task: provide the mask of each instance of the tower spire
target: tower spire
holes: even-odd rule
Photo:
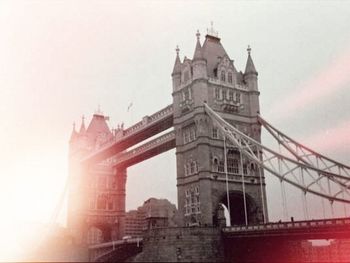
[[[72,142],[76,138],[78,134],[76,130],[76,126],[74,121],[72,126],[73,126],[72,132],[70,138],[70,142]]]
[[[248,52],[248,56],[246,66],[244,75],[245,74],[249,74],[251,73],[256,75],[259,73],[257,72],[252,59],[251,56],[251,49],[250,45],[248,45],[247,52]]]
[[[181,72],[181,63],[179,55],[179,50],[180,52],[179,46],[177,45],[175,50],[176,52],[176,57],[174,66],[172,74],[182,73]]]
[[[85,125],[85,117],[86,116],[82,115],[82,119],[81,126],[79,132],[80,136],[81,135],[85,134],[86,130]]]
[[[201,52],[202,48],[200,42],[200,35],[199,30],[197,30],[196,37],[197,37],[197,41],[194,54],[193,56],[193,60],[203,59],[202,50]]]

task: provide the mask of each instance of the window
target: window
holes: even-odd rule
[[[196,171],[195,172],[196,168],[196,164],[193,160],[190,164],[190,174],[194,174]]]
[[[222,90],[223,95],[223,99],[228,99],[228,95],[227,97],[228,93],[227,95],[227,90],[225,89]]]
[[[218,170],[218,172],[225,172],[224,167],[224,161],[219,161]]]
[[[212,132],[212,138],[217,139],[218,139],[218,129],[215,127],[213,127]]]
[[[247,164],[243,164],[243,174],[246,175],[248,174]]]
[[[232,84],[232,74],[230,71],[228,74],[228,82]]]
[[[109,198],[108,203],[108,210],[113,210],[113,199],[111,198]]]
[[[221,81],[224,81],[225,83],[225,71],[221,71]]]
[[[194,141],[196,138],[196,127],[195,125],[191,125],[183,129],[183,143],[186,144],[186,143]]]
[[[231,151],[228,151],[227,158],[227,169],[228,173],[238,174],[239,172],[238,158],[237,160],[234,155]]]
[[[191,187],[191,188],[186,190],[186,195],[184,208],[185,214],[186,216],[198,213],[200,213],[200,203],[199,192],[199,188],[198,186],[196,187]]]
[[[99,195],[97,199],[97,209],[106,209],[106,199],[104,195]]]
[[[236,94],[236,103],[240,103],[241,101],[241,95],[238,91]]]
[[[215,88],[215,97],[216,99],[220,99],[220,89],[219,88]]]
[[[229,100],[232,101],[233,101],[234,96],[234,92],[231,90],[229,90]]]

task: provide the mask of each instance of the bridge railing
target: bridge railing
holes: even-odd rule
[[[223,229],[223,232],[244,232],[260,230],[280,229],[297,228],[305,228],[325,226],[325,227],[329,226],[340,225],[350,225],[350,218],[334,218],[336,219],[314,220],[301,221],[287,222],[279,222],[263,224],[253,225],[247,225],[235,226],[227,227]]]
[[[134,156],[139,154],[165,142],[165,141],[169,141],[175,138],[175,133],[176,132],[172,131],[161,136],[142,145],[141,146],[126,152],[124,152],[119,155],[114,159],[115,163],[113,164],[117,164],[129,159]]]
[[[172,114],[173,112],[173,105],[171,104],[165,108],[155,113],[150,116],[145,116],[142,121],[140,121],[134,125],[124,130],[123,136],[126,136],[133,133],[138,130],[139,130],[143,127],[160,119],[166,116],[168,116]]]

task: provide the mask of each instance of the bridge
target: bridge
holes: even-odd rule
[[[205,42],[201,45],[199,32],[193,58],[180,60],[178,47],[172,76],[173,86],[173,103],[153,114],[145,117],[127,129],[123,127],[110,131],[102,114],[95,114],[88,128],[82,125],[79,132],[73,130],[70,145],[70,196],[69,225],[78,243],[89,243],[89,237],[97,237],[99,244],[89,246],[91,261],[112,261],[123,260],[144,248],[151,259],[188,261],[211,260],[252,260],[244,253],[249,249],[264,258],[271,260],[261,248],[266,244],[272,244],[269,251],[273,254],[273,248],[280,247],[282,256],[287,247],[281,247],[287,239],[298,241],[319,238],[350,239],[350,222],[347,216],[347,206],[350,202],[350,167],[325,156],[303,145],[282,132],[262,117],[260,113],[257,73],[249,47],[245,73],[238,72],[222,45],[216,33],[212,30],[205,36]],[[121,240],[125,227],[125,184],[129,167],[174,148],[176,149],[179,228],[151,229],[140,245],[140,239]],[[269,223],[265,176],[274,176],[280,184],[283,218],[288,219],[288,198],[286,186],[300,192],[304,221]],[[322,220],[311,214],[309,197],[316,198],[322,207]],[[263,129],[277,145],[277,150],[260,142]],[[334,209],[335,204],[344,206],[344,218],[337,218]],[[161,255],[152,255],[152,248],[165,252]],[[176,247],[176,251],[166,248],[164,244]],[[229,214],[223,219],[223,208]],[[199,247],[192,247],[193,242],[198,242]],[[228,225],[221,225],[225,219]],[[192,242],[187,244],[184,237]],[[99,189],[95,184],[104,186]],[[201,256],[205,252],[205,259]]]

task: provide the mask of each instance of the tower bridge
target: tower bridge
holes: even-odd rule
[[[202,46],[200,42],[200,33],[196,34],[197,40],[192,60],[186,57],[181,61],[178,47],[172,74],[172,88],[173,103],[126,129],[122,126],[112,132],[108,127],[105,116],[97,112],[86,129],[84,120],[78,133],[74,127],[70,141],[70,185],[68,219],[68,224],[77,242],[83,244],[98,242],[108,242],[121,239],[124,234],[125,206],[125,186],[127,175],[127,168],[171,149],[176,148],[176,161],[178,208],[180,219],[179,230],[161,230],[164,239],[168,238],[180,249],[167,259],[183,260],[186,253],[187,260],[196,260],[200,249],[187,253],[188,248],[180,236],[199,237],[198,242],[213,242],[207,260],[222,259],[222,236],[226,246],[242,238],[273,235],[282,237],[286,233],[298,233],[305,238],[305,233],[312,228],[314,232],[321,231],[323,237],[331,237],[333,225],[338,230],[340,222],[345,226],[342,236],[350,239],[349,222],[342,219],[335,221],[317,221],[315,228],[310,222],[275,225],[269,223],[265,176],[275,176],[280,181],[284,214],[287,215],[287,198],[284,186],[287,184],[300,191],[305,219],[309,219],[307,196],[312,195],[319,197],[322,202],[323,210],[327,204],[332,211],[334,202],[350,204],[350,167],[330,159],[308,148],[292,139],[270,124],[260,116],[259,92],[257,79],[258,73],[252,59],[250,46],[244,73],[237,70],[232,59],[228,55],[215,31],[210,29]],[[279,150],[273,150],[261,143],[261,133],[263,127],[279,145]],[[234,225],[219,232],[209,229],[219,227],[223,204],[229,213],[228,225]],[[156,237],[149,236],[144,239],[143,244],[146,252],[149,245],[161,246]],[[197,225],[197,232],[187,227]],[[166,133],[159,135],[169,129],[173,129]]]

